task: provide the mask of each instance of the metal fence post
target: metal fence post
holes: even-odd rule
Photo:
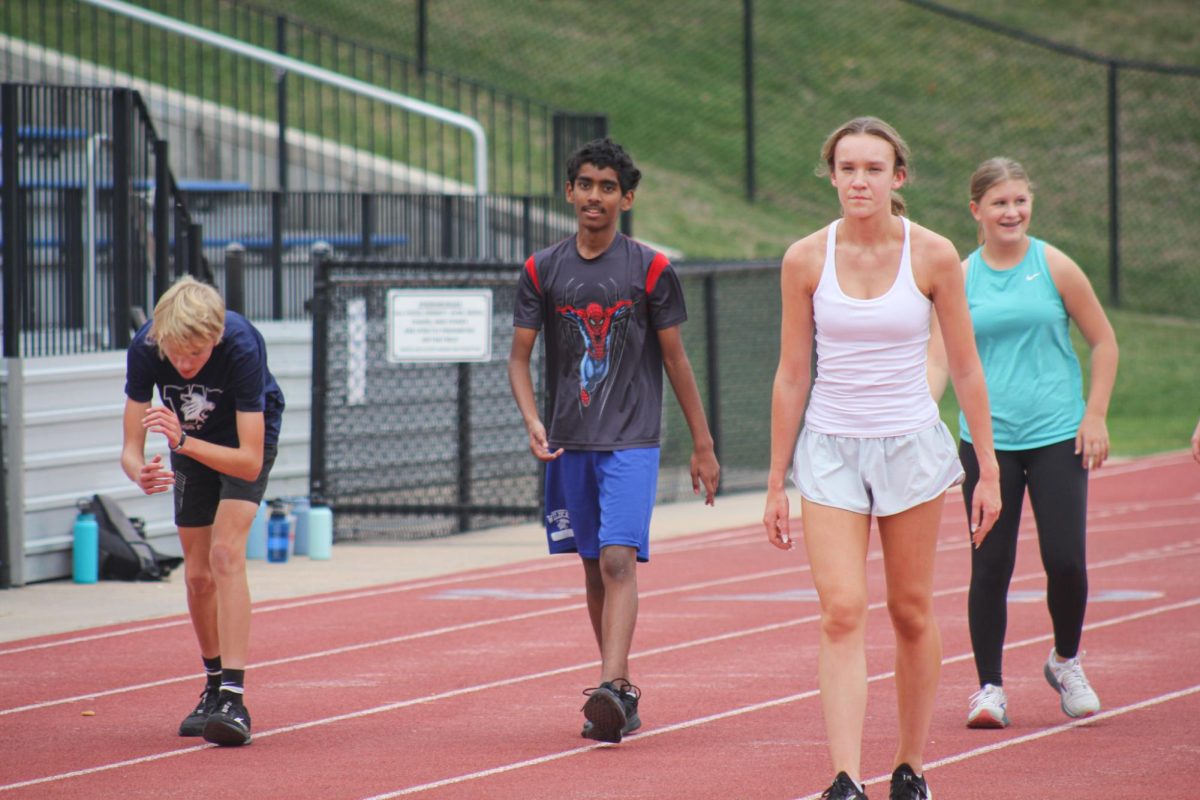
[[[0,189],[2,193],[3,259],[3,351],[11,381],[12,365],[19,367],[20,306],[19,302],[22,265],[17,262],[24,257],[24,248],[19,246],[17,233],[18,179],[18,134],[20,119],[18,115],[18,90],[16,85],[5,83],[0,88],[0,115],[6,122],[0,134],[2,149],[0,156]],[[23,536],[10,522],[8,499],[9,464],[12,458],[10,442],[18,442],[24,434],[10,404],[6,403],[9,421],[0,428],[0,518],[5,522],[0,528],[0,590],[23,583]],[[23,480],[23,473],[17,469],[15,476]],[[11,390],[6,382],[6,392]]]
[[[279,320],[283,319],[283,233],[285,206],[285,192],[277,191],[271,194],[271,243],[270,254],[272,281],[272,291],[271,295],[272,309],[272,319]]]
[[[1120,306],[1119,264],[1120,260],[1119,213],[1119,159],[1118,90],[1118,64],[1114,61],[1109,61],[1107,75],[1108,112],[1109,212],[1110,216],[1109,229],[1109,263],[1110,301],[1114,308]]]
[[[457,371],[458,461],[457,481],[458,527],[459,532],[470,531],[471,477],[472,468],[471,445],[471,407],[470,398],[471,376],[471,364],[467,362],[460,362]]]
[[[213,283],[212,271],[208,269],[203,255],[202,226],[197,223],[190,223],[188,227],[188,262],[190,274],[203,282]]]
[[[169,287],[171,282],[170,263],[170,222],[171,204],[169,154],[169,146],[167,140],[155,139],[154,144],[155,174],[155,184],[153,204],[152,228],[154,243],[153,297],[155,303]]]
[[[706,367],[708,398],[708,417],[710,432],[713,438],[715,454],[719,460],[722,453],[722,443],[720,409],[720,364],[718,346],[719,335],[718,328],[719,320],[716,279],[716,273],[708,273],[704,279],[705,328],[706,344]]]
[[[20,337],[22,313],[22,285],[24,281],[26,252],[20,224],[19,154],[18,133],[21,120],[19,113],[19,86],[6,82],[0,89],[0,115],[6,122],[0,134],[2,138],[2,153],[0,157],[0,179],[3,196],[3,287],[4,295],[3,318],[3,348],[5,357],[12,358],[20,356]]]
[[[746,185],[747,200],[752,203],[755,201],[756,188],[755,171],[755,129],[754,62],[753,7],[753,0],[743,0],[743,63],[745,131]]]
[[[370,193],[362,193],[361,198],[361,229],[360,233],[362,256],[369,257],[373,249],[373,244],[375,228],[375,220],[376,196]]]
[[[440,252],[442,258],[449,259],[454,256],[454,243],[455,223],[454,218],[455,198],[450,195],[443,195],[441,199],[441,224],[440,228],[441,236]]]
[[[311,349],[311,400],[309,486],[310,502],[316,504],[325,503],[325,481],[327,362],[329,299],[330,291],[326,260],[314,247],[313,297],[311,303],[313,326]]]
[[[244,272],[245,249],[240,243],[232,242],[225,247],[225,300],[227,309],[246,316],[245,297]]]
[[[287,128],[287,72],[282,69],[276,69],[277,130],[277,174],[278,188],[285,192],[288,188],[288,171],[289,167],[286,132]],[[279,14],[276,18],[276,50],[282,55],[286,55],[286,32],[287,18]]]
[[[132,302],[132,199],[131,163],[132,139],[132,103],[131,90],[117,87],[112,94],[112,265],[112,297],[109,312],[111,348],[126,349],[132,340],[131,312]]]

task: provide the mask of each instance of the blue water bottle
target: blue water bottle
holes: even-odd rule
[[[74,583],[89,584],[98,582],[98,565],[99,559],[98,524],[89,501],[81,499],[78,503],[79,511],[73,527],[73,538],[72,559]]]
[[[290,528],[283,500],[277,499],[271,502],[271,510],[267,528],[267,561],[277,563],[287,562],[288,557]]]
[[[294,519],[293,554],[299,556],[309,554],[309,524],[310,506],[308,497],[304,496],[294,497],[292,503],[292,511]]]
[[[262,560],[267,557],[267,530],[268,502],[264,499],[260,504],[253,521],[247,538],[246,553],[246,559]]]

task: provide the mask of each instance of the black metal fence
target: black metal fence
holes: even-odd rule
[[[126,347],[140,317],[175,276],[187,271],[204,274],[198,247],[199,233],[169,168],[167,144],[159,138],[139,95],[131,90],[29,85],[6,83],[0,88],[0,185],[0,254],[3,264],[3,351],[6,357],[60,354]]]
[[[516,285],[522,262],[457,264],[337,259],[321,262],[314,297],[311,497],[334,508],[338,539],[399,539],[444,535],[540,515],[542,466],[528,452],[528,437],[508,387],[507,366]],[[778,357],[778,340],[777,267],[771,263],[682,265],[679,270],[690,310],[683,337],[704,398],[722,469],[722,491],[756,489],[765,484],[770,440],[770,387]],[[441,324],[460,331],[471,302],[486,304],[491,321],[475,330],[489,335],[488,356],[477,361],[415,360],[408,350],[396,361],[398,324],[437,339]],[[681,500],[692,496],[689,466],[692,442],[674,396],[665,392],[659,500]],[[412,314],[400,323],[391,313],[393,298],[420,298],[430,290],[443,290],[424,328]],[[542,392],[542,357],[540,345],[532,359],[535,392]]]
[[[200,178],[256,189],[389,192],[456,193],[473,183],[473,142],[463,130],[285,71],[75,0],[8,0],[0,6],[0,31],[14,38],[0,52],[0,78],[65,83],[117,84],[139,88],[159,117],[183,135],[166,134],[175,144],[174,163],[183,179]],[[138,0],[142,8],[474,118],[488,133],[488,190],[506,195],[558,194],[554,158],[555,131],[574,127],[575,115],[522,95],[429,66],[418,59],[354,41],[291,17],[230,0]]]
[[[573,218],[563,213],[561,202],[549,196],[380,194],[343,192],[260,192],[209,184],[185,190],[168,167],[168,143],[159,138],[138,93],[127,89],[4,84],[0,212],[2,246],[4,350],[7,355],[40,356],[121,348],[175,276],[191,272],[228,291],[231,260],[239,280],[232,306],[255,319],[308,319],[314,257],[337,254],[408,259],[520,259],[575,230]]]
[[[560,213],[561,203],[551,196],[501,196],[390,194],[318,192],[260,192],[242,191],[188,192],[189,201],[204,229],[204,251],[219,288],[227,288],[228,261],[236,259],[244,277],[245,305],[241,311],[254,319],[308,319],[308,303],[313,291],[313,263],[319,257],[337,256],[385,258],[395,260],[479,260],[485,250],[490,258],[507,263],[524,257],[575,231],[574,218]],[[485,224],[478,224],[481,208]]]

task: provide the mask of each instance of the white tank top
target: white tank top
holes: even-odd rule
[[[897,279],[885,294],[868,300],[846,296],[838,282],[835,263],[837,219],[829,226],[825,262],[813,300],[817,357],[816,378],[805,418],[805,426],[814,432],[851,437],[885,437],[917,433],[939,423],[939,411],[930,394],[926,372],[927,346],[930,333],[931,302],[918,288],[911,268],[909,219],[901,217],[905,233]]]

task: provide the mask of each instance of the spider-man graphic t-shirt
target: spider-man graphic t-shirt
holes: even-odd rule
[[[518,282],[513,325],[543,331],[550,407],[546,413],[550,449],[615,450],[659,445],[661,429],[663,366],[657,331],[681,324],[688,317],[679,279],[665,256],[619,233],[607,250],[593,260],[579,256],[574,235],[529,258]]]
[[[126,395],[135,402],[150,402],[156,384],[164,405],[175,412],[189,436],[223,446],[237,447],[236,412],[264,412],[265,431],[264,446],[277,446],[284,403],[283,394],[268,368],[265,343],[259,331],[240,314],[227,310],[223,337],[213,350],[210,358],[192,379],[184,379],[166,358],[159,355],[156,345],[147,339],[151,323],[147,322],[137,333],[127,351]]]

